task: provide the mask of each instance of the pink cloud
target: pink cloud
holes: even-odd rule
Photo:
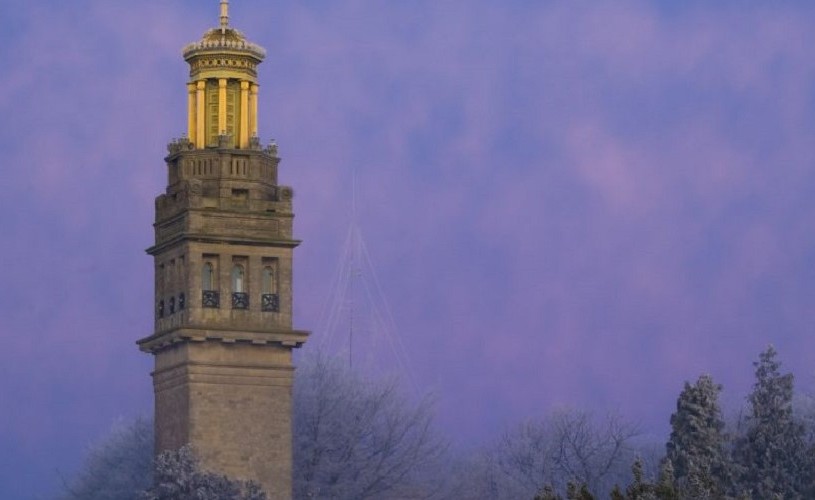
[[[796,6],[732,8],[699,4],[665,11],[646,1],[627,5],[427,2],[380,5],[357,1],[338,4],[234,5],[233,22],[270,51],[261,71],[262,137],[277,139],[282,151],[281,179],[296,188],[296,234],[305,240],[297,255],[297,313],[299,326],[315,327],[350,211],[352,170],[358,177],[360,221],[421,385],[437,389],[442,420],[448,432],[473,439],[558,405],[617,405],[659,428],[683,380],[708,370],[733,390],[749,387],[749,363],[766,342],[778,342],[785,361],[807,381],[815,294],[809,270],[815,241],[812,234],[813,80],[811,9]],[[65,458],[123,410],[150,409],[149,362],[131,343],[149,330],[151,264],[141,250],[150,244],[153,197],[164,189],[164,143],[183,132],[185,67],[178,50],[215,22],[216,7],[153,0],[136,4],[87,1],[82,9],[49,3],[19,9],[25,28],[4,37],[9,69],[0,81],[0,112],[16,119],[0,140],[6,159],[2,223],[7,239],[3,252],[11,285],[0,308],[0,330],[7,345],[2,365],[17,376],[14,395],[39,387],[9,428],[15,434],[30,420],[54,437],[68,422],[82,429],[60,441]],[[38,454],[48,443],[31,432],[29,453]],[[55,368],[27,374],[27,365]],[[56,282],[47,293],[37,283]]]

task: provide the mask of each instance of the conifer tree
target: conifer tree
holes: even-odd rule
[[[594,496],[590,493],[586,484],[585,483],[579,484],[575,482],[571,481],[567,485],[567,500],[594,500]]]
[[[659,477],[655,489],[655,496],[661,500],[681,500],[681,497],[675,486],[675,472],[671,460],[667,458],[661,464]]]
[[[730,478],[728,463],[725,454],[725,445],[724,424],[718,402],[718,395],[722,387],[714,383],[710,375],[702,375],[695,384],[686,383],[678,398],[676,411],[671,417],[670,421],[672,429],[669,440],[666,445],[667,457],[666,465],[672,468],[676,484],[683,497],[699,499],[712,498],[722,498],[729,488]]]
[[[735,458],[740,467],[740,489],[755,498],[781,498],[788,499],[803,498],[811,473],[810,460],[805,451],[803,425],[794,418],[792,406],[793,394],[793,374],[780,374],[780,363],[776,358],[778,352],[770,345],[759,357],[759,361],[754,363],[756,379],[753,390],[749,397],[751,409],[745,423],[745,432],[738,440],[735,451]]]
[[[642,460],[637,458],[632,466],[633,482],[627,487],[625,499],[630,500],[653,500],[657,498],[654,491],[654,485],[645,479],[644,469]]]
[[[619,486],[615,486],[610,495],[610,500],[701,500],[695,497],[681,495],[674,486],[673,468],[669,459],[663,460],[660,470],[657,482],[653,483],[645,478],[643,463],[641,459],[637,459],[632,466],[633,481],[626,489],[625,494],[623,494]]]
[[[562,498],[554,489],[551,485],[545,485],[536,495],[534,500],[562,500]]]

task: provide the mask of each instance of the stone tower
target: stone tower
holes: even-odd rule
[[[137,341],[141,350],[154,355],[154,371],[156,451],[173,450],[190,443],[206,468],[235,478],[258,480],[272,499],[291,498],[292,455],[291,406],[293,373],[292,350],[305,342],[309,333],[292,329],[292,252],[299,242],[292,235],[292,189],[277,184],[279,159],[275,143],[262,147],[258,139],[258,92],[257,69],[266,52],[229,25],[228,0],[221,0],[220,26],[206,32],[201,40],[185,47],[182,54],[190,66],[187,137],[170,143],[166,160],[168,179],[166,191],[155,200],[155,244],[147,250],[155,262],[155,327],[153,335]]]

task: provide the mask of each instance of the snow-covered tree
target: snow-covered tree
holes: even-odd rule
[[[427,398],[414,405],[399,392],[395,383],[370,383],[336,364],[325,360],[306,361],[298,371],[294,396],[294,473],[296,498],[380,498],[387,495],[405,498],[426,497],[428,490],[437,491],[448,474],[440,461],[447,445],[432,429],[432,404]],[[131,425],[122,426],[91,449],[83,468],[66,486],[65,500],[118,500],[143,499],[142,493],[153,484],[153,430],[151,421],[138,420]],[[175,498],[172,492],[185,492],[195,481],[204,480],[211,486],[228,488],[231,483],[216,475],[190,469],[195,462],[190,455],[167,455],[159,458],[157,480],[162,489],[152,490],[156,498]]]
[[[753,497],[770,499],[777,498],[790,499],[803,498],[812,473],[811,461],[806,452],[804,441],[804,426],[793,416],[793,377],[791,373],[781,374],[776,350],[770,345],[754,364],[756,381],[749,397],[750,411],[743,425],[744,431],[737,441],[734,453],[735,459],[739,467],[739,488]]]
[[[658,500],[655,491],[655,487],[645,476],[643,462],[637,457],[632,466],[632,475],[633,479],[626,489],[625,500]]]
[[[121,423],[117,424],[108,436],[90,448],[81,471],[66,485],[66,493],[62,496],[66,500],[141,500],[143,493],[152,483],[153,452],[153,429],[151,421],[140,418],[129,424]]]
[[[559,495],[551,485],[546,485],[538,492],[534,498],[534,500],[563,500],[561,495]]]
[[[155,461],[155,483],[147,492],[143,498],[147,500],[266,500],[267,496],[260,488],[258,483],[235,480],[223,475],[210,472],[202,469],[197,458],[190,447],[186,446],[176,451],[169,451],[159,454]]]
[[[670,459],[666,459],[662,461],[657,481],[654,483],[647,479],[645,473],[643,460],[637,457],[632,466],[632,481],[626,488],[624,494],[619,486],[615,486],[610,495],[611,500],[682,500],[689,499],[698,500],[696,497],[681,495],[675,487],[674,472]]]
[[[576,482],[569,482],[567,485],[566,500],[594,500],[594,496],[590,492],[586,484],[584,483],[580,484]]]
[[[677,485],[683,496],[702,500],[708,498],[722,498],[730,488],[730,476],[728,459],[726,455],[726,438],[724,432],[724,423],[718,401],[721,386],[714,383],[710,375],[702,375],[695,384],[685,383],[685,387],[678,397],[676,411],[672,414],[670,421],[672,430],[666,446],[667,458],[672,466]]]
[[[594,496],[590,493],[586,484],[580,484],[572,481],[567,484],[566,491],[566,500],[594,500]],[[563,500],[563,498],[551,485],[546,485],[538,492],[534,498],[534,500]]]
[[[119,424],[108,436],[92,447],[80,472],[66,487],[66,493],[61,497],[65,500],[256,500],[263,500],[267,497],[256,484],[237,481],[201,469],[193,453],[186,447],[174,452],[164,452],[154,460],[153,451],[153,426],[150,420],[139,418],[129,424]]]
[[[670,459],[667,458],[663,460],[661,465],[658,479],[654,489],[655,496],[660,500],[680,500],[682,496],[676,487],[675,474],[673,465]]]
[[[599,498],[606,496],[615,483],[626,484],[630,475],[627,469],[633,458],[632,439],[637,433],[632,426],[613,416],[597,420],[588,413],[577,411],[563,411],[543,419],[526,422],[505,433],[496,443],[480,451],[470,463],[471,468],[458,482],[468,484],[466,499],[487,498],[496,500],[526,498],[552,493],[564,495],[570,482],[586,486],[586,490]]]
[[[321,498],[358,499],[392,497],[405,498],[427,497],[439,486],[433,475],[437,473],[447,445],[433,430],[431,401],[425,398],[414,404],[401,394],[395,382],[374,382],[366,380],[338,363],[321,357],[305,360],[298,369],[294,391],[294,489],[296,498]]]

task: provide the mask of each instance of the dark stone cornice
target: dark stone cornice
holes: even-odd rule
[[[181,343],[198,342],[218,342],[230,344],[237,343],[245,343],[255,345],[261,345],[274,344],[294,348],[301,347],[311,333],[303,330],[275,329],[258,331],[244,330],[215,329],[187,326],[166,332],[161,332],[139,340],[136,342],[142,352],[155,353]]]

